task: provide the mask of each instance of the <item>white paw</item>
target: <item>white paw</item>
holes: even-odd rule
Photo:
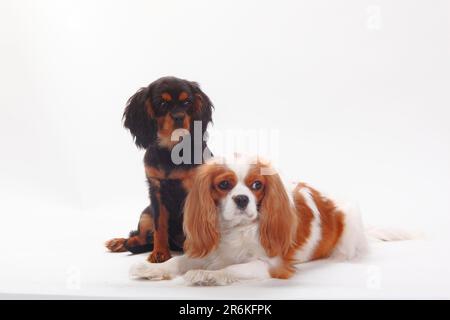
[[[140,262],[133,265],[130,269],[129,273],[131,278],[149,279],[154,281],[163,280],[168,280],[172,278],[169,272],[163,268],[162,268],[160,264],[145,262]]]
[[[193,286],[221,286],[230,284],[235,281],[235,280],[224,272],[219,270],[215,271],[207,270],[190,270],[183,276],[187,284]]]

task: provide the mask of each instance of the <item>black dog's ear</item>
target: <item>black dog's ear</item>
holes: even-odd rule
[[[201,90],[199,84],[195,82],[190,82],[191,89],[193,92],[195,97],[194,106],[195,110],[194,115],[194,120],[201,120],[203,124],[203,131],[205,131],[209,122],[212,122],[212,111],[214,107],[211,101],[207,95]]]
[[[155,121],[153,118],[153,108],[150,101],[150,95],[151,87],[143,87],[136,92],[127,102],[127,105],[123,113],[124,125],[125,128],[129,129],[134,139],[136,145],[140,148],[147,148],[151,142],[155,141],[156,135],[156,128]]]

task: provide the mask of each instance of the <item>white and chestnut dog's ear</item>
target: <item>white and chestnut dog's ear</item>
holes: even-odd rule
[[[261,165],[260,169],[264,175],[265,180],[264,195],[260,205],[260,241],[269,257],[273,257],[279,255],[286,255],[295,240],[295,234],[297,222],[297,216],[295,210],[291,204],[285,187],[279,175],[269,165]]]
[[[184,211],[183,226],[186,237],[184,245],[184,250],[188,256],[195,257],[203,257],[215,249],[219,241],[220,236],[218,222],[218,209],[212,195],[214,165],[210,164],[206,164],[199,167],[195,179],[193,186],[187,196],[184,207]]]
[[[147,87],[140,88],[131,98],[130,96],[123,114],[124,123],[124,127],[130,130],[136,145],[140,148],[147,148],[150,143],[156,139],[157,130],[156,126],[156,122],[154,118],[154,113],[151,101],[152,84]]]

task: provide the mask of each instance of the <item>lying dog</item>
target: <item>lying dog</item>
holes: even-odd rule
[[[211,160],[200,168],[196,176],[194,184],[186,200],[185,209],[184,228],[186,236],[185,246],[185,255],[175,257],[162,264],[140,263],[133,266],[130,271],[132,277],[159,280],[169,279],[182,274],[190,285],[224,285],[245,279],[290,278],[295,272],[294,264],[334,256],[347,259],[351,259],[364,253],[367,247],[365,232],[357,210],[339,207],[336,203],[311,187],[303,183],[288,185],[282,182],[279,176],[268,163],[241,158],[237,158],[231,163],[225,163],[221,160]]]
[[[146,87],[142,88],[130,98],[124,112],[124,126],[129,129],[138,147],[146,149],[144,160],[145,171],[149,187],[150,204],[141,214],[137,231],[133,231],[128,238],[116,238],[106,242],[106,247],[113,252],[129,251],[137,253],[153,250],[148,261],[155,262],[162,262],[168,260],[171,256],[169,249],[176,250],[182,250],[184,239],[182,227],[183,219],[183,204],[187,193],[192,185],[196,167],[211,155],[205,141],[202,138],[210,122],[213,106],[207,95],[202,91],[197,83],[172,77],[165,77],[157,80]],[[195,124],[201,124],[199,135],[200,139],[191,139],[188,146],[190,154],[183,149],[182,159],[189,161],[174,162],[172,152],[180,141],[171,137],[177,128],[181,135],[189,133],[193,138]]]

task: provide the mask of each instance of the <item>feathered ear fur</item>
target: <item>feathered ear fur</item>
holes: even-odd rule
[[[195,98],[194,105],[194,120],[201,120],[203,125],[202,127],[203,131],[206,131],[208,125],[212,120],[212,111],[214,107],[211,101],[207,95],[201,90],[199,84],[195,82],[190,82],[191,89],[194,94]]]
[[[260,241],[269,257],[280,255],[286,255],[289,249],[294,243],[297,218],[295,211],[291,204],[287,193],[279,175],[276,172],[272,174],[264,175],[266,183],[264,190],[265,194],[260,206]],[[262,168],[264,170],[269,168]]]
[[[187,196],[184,208],[184,219],[183,224],[186,237],[184,245],[184,250],[186,254],[192,257],[202,257],[206,255],[216,248],[220,236],[218,228],[218,210],[212,195],[212,188],[214,165],[204,165],[199,168],[192,188],[189,192]]]
[[[129,129],[134,139],[136,145],[140,148],[147,148],[156,138],[156,122],[153,118],[153,108],[150,100],[151,86],[147,87],[144,87],[138,90],[128,101],[123,116],[125,128]]]

